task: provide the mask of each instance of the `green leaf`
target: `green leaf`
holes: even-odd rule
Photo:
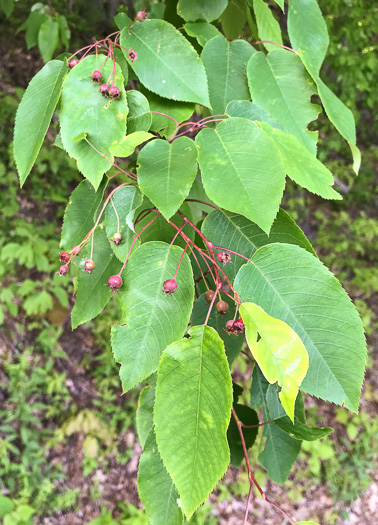
[[[72,193],[65,211],[63,224],[60,243],[60,247],[64,250],[69,250],[74,246],[79,244],[94,225],[96,212],[97,212],[101,203],[107,180],[103,181],[97,192],[93,188],[89,182],[84,180],[77,187]]]
[[[279,397],[284,409],[292,421],[294,421],[294,412],[295,400],[298,394],[299,388],[308,370],[308,354],[300,338],[292,328],[284,322],[269,315],[259,305],[244,302],[240,307],[240,314],[245,324],[246,338],[253,356],[269,383],[277,382],[282,387]],[[261,337],[257,343],[257,334]]]
[[[88,133],[85,131],[83,132],[81,132],[77,137],[73,138],[72,137],[72,141],[78,141],[85,140],[87,137]]]
[[[166,221],[162,215],[159,216],[140,237],[142,243],[159,240],[160,241],[170,244],[177,231],[177,230]],[[189,220],[193,221],[191,209],[188,203],[184,203],[180,209],[180,210]],[[151,214],[136,224],[135,229],[137,233],[149,222],[152,220]],[[144,197],[142,206],[136,211],[136,216],[145,209],[154,207],[147,197]],[[181,230],[190,238],[194,241],[195,234],[194,230],[188,224]],[[179,227],[183,226],[183,220],[177,213],[172,217],[171,221]],[[174,244],[185,248],[186,243],[179,234],[175,240]]]
[[[138,406],[136,414],[136,427],[139,441],[143,449],[149,433],[153,428],[153,410],[155,398],[155,384],[153,385],[148,385],[143,388],[140,393],[138,402]]]
[[[262,0],[253,0],[253,7],[256,18],[256,20],[259,36],[261,40],[269,40],[277,43],[283,45],[281,30],[278,22],[273,15],[271,10],[266,3]],[[264,47],[269,51],[276,50],[278,47],[272,44],[264,43]]]
[[[195,104],[186,102],[174,101],[163,98],[147,90],[143,89],[143,91],[148,98],[152,114],[151,131],[154,131],[167,138],[171,138],[176,131],[176,123],[172,118],[176,120],[179,124],[189,119],[193,113],[195,108]],[[163,113],[163,115],[158,113]]]
[[[20,180],[21,187],[23,185],[36,159],[48,128],[53,114],[60,96],[63,79],[67,71],[66,65],[60,61],[51,61],[44,66],[31,81],[25,92],[17,111],[16,116],[14,135],[14,153]]]
[[[105,57],[101,55],[92,55],[85,58],[69,72],[65,80],[62,93],[62,109],[60,114],[61,136],[64,147],[71,157],[75,158],[79,169],[97,190],[104,173],[110,169],[114,160],[109,148],[117,140],[121,140],[126,134],[127,105],[121,70],[117,63],[115,70],[115,85],[120,88],[121,97],[117,100],[109,99],[102,96],[99,91],[99,85],[93,82],[90,77],[93,71],[98,69]],[[111,61],[107,61],[101,70],[104,78],[108,78],[112,69]],[[87,140],[76,141],[71,140],[83,132],[87,132]],[[109,160],[102,157],[93,147],[106,156]]]
[[[31,12],[26,22],[26,30],[25,37],[27,45],[28,50],[37,45],[38,43],[38,36],[40,28],[43,23],[49,16],[43,12],[37,10]],[[21,28],[18,30],[22,30]]]
[[[273,244],[261,248],[256,252],[249,263],[241,268],[235,280],[235,287],[243,301],[254,302],[260,305],[268,314],[285,322],[298,334],[304,344],[309,355],[309,369],[301,387],[305,392],[340,405],[344,403],[347,408],[357,411],[366,358],[365,340],[361,321],[358,314],[347,295],[331,272],[316,258],[301,248],[293,245]]]
[[[243,334],[233,335],[228,334],[225,330],[226,321],[233,319],[235,315],[235,303],[222,294],[222,300],[226,300],[229,304],[230,308],[228,313],[222,316],[216,312],[215,306],[214,305],[208,321],[208,325],[216,330],[224,343],[226,354],[230,369],[234,361],[238,356],[244,344],[244,338]],[[204,324],[209,307],[204,294],[195,301],[191,318],[191,326]]]
[[[121,49],[117,47],[117,48],[114,49],[114,57],[116,61],[116,63],[120,66],[123,78],[124,87],[125,86],[127,86],[129,77],[129,67]]]
[[[128,17],[126,13],[118,13],[114,18],[114,22],[115,22],[119,30],[121,30],[131,25],[133,21]]]
[[[178,490],[183,510],[188,519],[193,513],[206,499],[214,486],[226,471],[229,461],[229,452],[226,436],[230,415],[232,400],[232,385],[223,343],[214,329],[206,326],[195,326],[189,332],[189,338],[182,339],[169,346],[163,353],[158,371],[154,415],[157,443],[164,463]]]
[[[111,239],[115,233],[121,233],[122,237],[120,244],[117,247],[112,240],[110,243],[113,251],[117,258],[123,263],[130,249],[135,236],[133,229],[133,221],[135,210],[141,205],[143,198],[138,188],[131,186],[124,186],[115,192],[111,200],[107,205],[105,213],[105,225],[108,238]],[[139,246],[137,241],[135,247]]]
[[[155,205],[167,220],[171,218],[181,206],[189,192],[197,173],[197,151],[194,142],[187,137],[179,137],[170,144],[164,140],[155,140],[147,144],[140,152],[138,156],[138,183],[141,190]]]
[[[223,114],[228,103],[233,100],[250,100],[250,95],[247,80],[246,67],[248,60],[255,51],[253,47],[245,41],[239,40],[229,42],[221,35],[210,40],[204,47],[201,57],[205,67],[208,78],[210,99],[214,114]]]
[[[274,424],[292,437],[299,440],[314,441],[325,437],[331,433],[333,429],[329,427],[321,428],[308,426],[305,421],[305,413],[303,397],[300,392],[296,400],[294,422],[293,422],[286,416],[274,420]],[[268,388],[268,393],[272,388],[274,389],[276,385],[270,385]],[[270,410],[269,400],[267,393],[267,398],[269,409]],[[275,395],[278,402],[278,396],[276,392]]]
[[[279,6],[284,13],[284,0],[274,0],[277,5],[279,5]]]
[[[216,204],[230,211],[241,213],[254,222],[268,234],[278,211],[285,183],[285,175],[279,154],[271,140],[256,123],[242,118],[231,118],[220,123],[216,129],[204,129],[196,136],[196,143],[199,149],[199,162],[205,191]]]
[[[185,38],[170,24],[162,20],[155,19],[135,23],[129,30],[125,28],[121,34],[121,46],[136,51],[139,58],[132,63],[125,52],[126,58],[144,86],[155,93],[170,99],[199,103],[205,106],[210,107],[208,95],[206,74],[202,63],[196,52]]]
[[[64,47],[67,50],[69,46],[70,36],[71,38],[71,32],[68,26],[68,23],[66,17],[57,13],[56,16],[56,20],[58,24],[60,38]]]
[[[59,27],[57,22],[48,17],[42,24],[39,31],[38,36],[38,46],[44,62],[48,62],[52,57],[54,52],[58,45],[59,39]]]
[[[152,429],[147,438],[139,464],[138,477],[138,490],[140,498],[144,506],[150,521],[151,525],[179,525],[183,523],[183,515],[178,503],[179,495],[166,469],[162,460],[157,446],[155,434]]]
[[[164,295],[163,290],[164,281],[173,277],[180,258],[182,254],[182,249],[176,246],[172,246],[159,242],[149,242],[141,245],[131,256],[127,264],[123,277],[125,284],[123,294],[118,297],[124,314],[123,326],[114,325],[112,329],[112,344],[115,359],[121,364],[120,374],[124,392],[132,388],[155,371],[159,364],[161,354],[165,347],[184,335],[189,320],[193,301],[193,289],[192,272],[188,256],[184,256],[177,275],[178,288],[173,297]]]
[[[246,118],[250,120],[256,120],[261,122],[265,122],[271,125],[276,128],[280,128],[280,126],[274,121],[269,113],[262,107],[252,102],[244,100],[234,100],[227,105],[225,113],[231,117],[241,117]]]
[[[301,186],[318,195],[326,199],[331,199],[340,200],[343,198],[331,187],[334,183],[334,179],[332,173],[295,137],[284,132],[274,128],[266,123],[262,123],[262,128],[275,143],[280,152],[286,173],[290,178]]]
[[[152,117],[150,111],[149,103],[147,99],[140,91],[131,90],[126,92],[127,98],[127,102],[129,109],[129,113],[127,119],[127,129],[129,134],[139,131],[144,131],[146,132],[150,129]]]
[[[268,472],[269,477],[274,481],[281,484],[285,482],[298,455],[301,447],[301,441],[294,439],[271,422],[263,426],[263,434],[266,439],[264,449],[259,455],[259,462]],[[269,384],[264,377],[257,365],[253,369],[251,388],[251,406],[254,407],[258,406],[263,408],[264,416],[264,421],[269,421],[269,413],[267,407],[266,394]]]
[[[250,221],[242,215],[220,209],[215,210],[206,217],[201,228],[204,235],[216,246],[224,247],[225,250],[230,249],[250,259],[257,249],[268,244],[279,242],[298,245],[315,255],[311,245],[302,231],[285,211],[280,209],[272,226],[269,236],[265,233],[254,223]],[[232,263],[225,265],[224,270],[228,277],[233,282],[241,266],[245,263],[245,259],[231,253]]]
[[[107,205],[105,213],[105,225],[108,238],[111,239],[115,233],[121,233],[122,239],[118,247],[111,240],[111,246],[114,253],[121,262],[125,260],[135,236],[133,229],[133,222],[135,210],[141,205],[143,198],[138,188],[131,186],[124,186],[115,192],[111,200]],[[139,243],[134,244],[136,248]]]
[[[310,102],[311,96],[315,94],[314,86],[310,78],[307,74],[298,56],[291,52],[283,49],[278,49],[265,55],[261,52],[254,53],[248,62],[247,71],[249,85],[253,101],[265,109],[280,126],[284,132],[293,135],[314,154],[316,153],[317,132],[311,132],[307,130],[308,123],[316,119],[318,114],[318,107]]]
[[[244,453],[240,435],[235,419],[232,416],[230,422],[227,432],[227,438],[230,449],[231,464],[239,469],[244,458]],[[234,408],[239,419],[246,425],[258,425],[259,423],[257,412],[246,405],[234,404]],[[247,450],[251,448],[256,439],[258,431],[258,427],[254,428],[243,428],[243,434]]]
[[[136,147],[154,137],[154,135],[150,133],[143,131],[138,131],[130,134],[126,136],[122,139],[113,143],[110,148],[111,153],[115,156],[124,158],[130,156],[135,151]]]
[[[11,499],[10,499],[6,497],[1,494],[0,497],[0,517],[4,517],[5,515],[10,513],[14,508],[14,504]]]
[[[179,0],[177,6],[177,12],[184,20],[189,21],[204,20],[207,22],[211,22],[219,18],[219,17],[226,8],[228,1],[226,0],[208,0],[204,3],[203,0]]]
[[[360,153],[356,145],[356,135],[354,118],[352,113],[324,83],[319,76],[319,71],[325,57],[329,42],[327,27],[316,0],[291,0],[289,4],[288,19],[288,31],[292,46],[299,54],[303,63],[317,85],[319,95],[328,118],[339,132],[348,142],[351,149],[354,161],[353,170],[358,173],[361,161]]]
[[[245,4],[244,0],[230,0],[226,9],[223,13],[220,19],[222,27],[223,32],[227,39],[235,39],[239,37],[244,26],[247,20],[247,8]]]
[[[84,263],[86,259],[90,258],[91,242],[89,240],[83,251],[79,266],[77,285],[77,298],[71,314],[72,329],[96,317],[103,309],[111,298],[111,291],[107,285],[108,279],[111,275],[117,274],[120,269],[120,263],[114,255],[104,230],[100,228],[95,230],[93,243],[94,249],[92,258],[96,264],[95,268],[91,274],[82,270],[84,269]]]
[[[210,40],[215,37],[221,34],[219,30],[213,25],[206,22],[189,22],[184,25],[184,29],[189,36],[196,38],[199,44],[203,46]]]
[[[14,0],[1,0],[0,6],[7,18],[9,18],[13,11],[14,7]]]
[[[298,51],[305,64],[307,69],[311,75],[318,74],[326,54],[329,43],[328,31],[318,4],[316,0],[290,0],[288,14],[288,30],[289,36],[293,49]]]

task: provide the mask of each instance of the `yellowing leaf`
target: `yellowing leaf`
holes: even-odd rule
[[[247,341],[252,353],[268,382],[273,383],[277,382],[283,388],[279,394],[280,400],[286,412],[292,421],[294,421],[294,407],[299,388],[307,372],[309,363],[307,351],[297,333],[286,323],[269,315],[259,306],[253,303],[243,303],[240,308],[240,313],[245,324]],[[262,337],[257,343],[257,333]]]

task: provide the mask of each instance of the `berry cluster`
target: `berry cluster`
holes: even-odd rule
[[[225,329],[228,334],[232,334],[237,335],[244,332],[245,327],[244,323],[241,319],[236,320],[228,320],[225,326]]]

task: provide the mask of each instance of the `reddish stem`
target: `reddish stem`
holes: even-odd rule
[[[186,245],[185,249],[184,249],[182,254],[181,256],[175,272],[173,279],[176,280],[177,274],[180,266],[184,257],[186,251],[189,245],[189,241]]]
[[[137,176],[133,173],[131,172],[127,172],[121,169],[116,163],[112,162],[109,158],[94,147],[93,144],[92,145],[86,137],[84,139],[100,156],[104,158],[124,174],[128,176],[137,180]]]
[[[213,248],[216,249],[218,249],[222,251],[226,251],[234,254],[248,261],[250,261],[251,260],[247,257],[243,256],[243,255],[228,248],[224,248],[219,246],[215,246],[214,244]]]
[[[143,227],[141,231],[137,234],[136,234],[134,238],[131,246],[125,260],[123,265],[118,275],[121,276],[122,273],[125,267],[130,256],[130,255],[135,243],[139,237],[158,217],[158,215],[156,215],[148,224]]]
[[[175,234],[170,244],[171,247],[174,243],[177,237],[181,232],[186,225],[186,222],[185,219],[183,224],[180,228]]]
[[[200,200],[196,199],[185,199],[186,202],[195,202],[203,204],[211,207],[215,209],[220,209],[217,206],[212,204],[205,201]],[[217,247],[213,246],[215,247],[213,248],[219,248]]]
[[[159,112],[155,111],[151,111],[151,113],[156,114],[158,114],[162,116],[166,117],[170,119],[174,122],[175,122],[177,128],[179,126],[179,122],[177,120],[170,116],[166,114]]]
[[[299,53],[293,49],[289,47],[269,40],[260,40],[262,41],[257,41],[252,43],[251,45],[253,45],[267,43],[279,46],[280,47],[290,51],[294,53],[298,56],[299,56]]]
[[[209,307],[204,324],[205,325],[207,325],[208,320],[212,309],[218,293],[219,293],[219,291],[222,286],[221,282],[217,283],[215,292],[210,303]]]

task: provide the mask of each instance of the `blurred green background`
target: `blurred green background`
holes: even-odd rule
[[[41,3],[0,0],[0,430],[0,517],[5,525],[54,524],[148,524],[137,496],[136,476],[140,449],[135,436],[134,425],[138,391],[122,396],[117,367],[113,360],[109,342],[109,325],[119,318],[115,301],[94,321],[72,332],[69,320],[72,285],[57,276],[60,229],[67,198],[82,178],[64,152],[51,146],[57,131],[54,122],[27,183],[20,191],[12,151],[13,123],[17,106],[30,79],[50,57],[74,50],[115,30],[113,15],[123,11],[133,17],[136,10],[145,7],[152,17],[162,17],[163,7],[158,1],[128,1],[123,5],[116,1],[54,0]],[[310,423],[333,426],[336,432],[321,442],[305,442],[292,474],[282,488],[268,481],[256,462],[262,437],[252,453],[258,479],[285,510],[292,509],[299,520],[310,517],[324,525],[356,523],[372,525],[378,513],[378,418],[377,348],[378,234],[377,202],[377,156],[375,112],[378,106],[377,58],[378,8],[369,0],[319,0],[332,40],[323,70],[324,79],[354,113],[357,122],[358,144],[362,151],[362,167],[358,178],[351,171],[351,158],[345,142],[321,114],[315,126],[320,128],[319,156],[333,172],[344,201],[326,202],[289,183],[283,205],[306,232],[322,261],[335,273],[351,296],[362,316],[369,347],[368,367],[358,416],[314,399],[306,399]],[[231,467],[219,487],[189,523],[212,524],[241,523],[249,484],[244,467],[238,471]],[[282,519],[255,497],[253,508],[258,523],[282,524]],[[247,362],[241,361],[237,373],[240,380],[249,382],[251,372]],[[281,15],[274,2],[269,2],[278,19]],[[175,0],[167,0],[168,7],[174,8]]]

